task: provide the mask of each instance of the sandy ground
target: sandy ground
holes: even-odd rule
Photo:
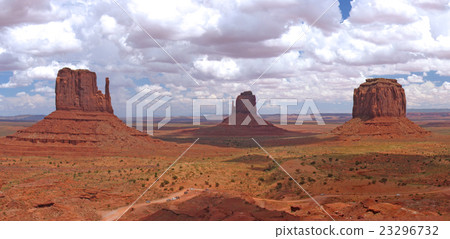
[[[255,138],[280,165],[337,220],[450,220],[450,183],[448,179],[450,168],[450,125],[423,117],[415,121],[433,133],[429,137],[409,139],[338,139],[328,133],[339,124],[328,124],[323,127],[310,124],[299,126],[279,126],[299,134],[279,137],[260,136]],[[89,148],[42,144],[1,145],[0,150],[0,220],[115,220],[153,183],[197,137],[184,133],[193,127],[176,123],[157,133],[155,144],[147,150],[123,153],[98,151]],[[248,137],[217,137],[212,136],[201,138],[120,220],[156,219],[173,220],[193,220],[197,217],[203,220],[247,220],[282,219],[292,215],[294,220],[332,220]],[[175,197],[180,199],[166,201]]]

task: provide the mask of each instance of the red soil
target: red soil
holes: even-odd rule
[[[423,137],[431,134],[430,132],[425,130],[411,121],[405,117],[379,117],[364,121],[359,118],[354,118],[347,122],[343,125],[336,128],[331,132],[343,136],[355,136],[372,137],[387,138],[410,137]]]

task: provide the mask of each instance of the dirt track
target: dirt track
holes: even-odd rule
[[[175,197],[179,197],[175,202],[183,202],[187,200],[191,199],[205,192],[211,192],[222,193],[218,190],[213,190],[193,189],[192,188],[189,190],[184,190],[177,192],[173,193],[166,197],[150,201],[149,203],[142,203],[136,204],[129,210],[134,210],[145,207],[152,204],[161,204],[166,203]],[[292,203],[308,202],[313,200],[309,198],[297,200],[282,200],[266,199],[254,197],[252,198],[257,206],[264,206],[266,202],[281,204],[283,204],[278,206],[288,206]],[[105,211],[99,212],[102,216],[102,221],[110,221],[117,220],[130,206],[126,206],[110,211]],[[376,194],[334,194],[332,195],[323,195],[315,196],[314,199],[318,201],[322,199],[329,198],[335,198],[353,196],[385,196],[389,197],[402,196],[395,194],[384,195]],[[433,190],[424,192],[422,191],[412,191],[406,193],[408,194],[431,194],[442,193],[446,195],[450,195],[450,187],[449,187],[438,190]],[[186,195],[185,192],[189,192]]]

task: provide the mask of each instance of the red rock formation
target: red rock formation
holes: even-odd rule
[[[70,110],[95,111],[113,113],[109,91],[109,79],[106,78],[105,95],[97,89],[96,73],[88,70],[72,70],[69,68],[64,68],[58,71],[56,82],[56,87],[55,91],[56,95],[56,110]]]
[[[365,83],[361,84],[360,87],[354,90],[354,95],[353,99],[354,103],[353,110],[353,118],[370,119],[377,117],[406,117],[406,99],[404,90],[400,84],[394,79],[374,78],[376,79],[367,79]]]
[[[241,126],[253,127],[266,126],[274,126],[270,123],[264,120],[257,114],[256,103],[256,96],[250,91],[245,91],[238,96],[236,100],[236,105],[237,106],[233,107],[231,115],[224,120],[220,125]]]
[[[107,112],[88,112],[76,110],[56,110],[42,120],[31,126],[25,129],[17,131],[14,135],[6,137],[18,141],[26,141],[34,143],[59,143],[75,145],[79,144],[96,145],[112,145],[116,144],[116,146],[130,144],[139,144],[139,139],[147,140],[148,135],[132,128],[127,127],[119,118]]]
[[[237,97],[236,102],[236,107],[235,109],[236,113],[249,114],[250,114],[250,111],[246,105],[245,105],[243,100],[248,100],[251,104],[251,106],[255,107],[256,105],[256,96],[251,93],[253,92],[249,91],[244,91],[246,92],[243,92]],[[257,109],[253,110],[256,111],[256,110]]]
[[[206,128],[201,128],[196,131],[195,135],[220,136],[241,136],[264,135],[279,135],[289,133],[288,131],[277,127],[261,118],[257,113],[256,104],[256,96],[250,91],[244,91],[236,98],[236,107],[233,106],[232,112],[230,116],[226,118],[219,124],[215,126]]]
[[[182,202],[178,205],[174,205],[169,208],[163,208],[149,215],[139,218],[140,221],[262,221],[266,220],[271,221],[293,221],[302,219],[298,216],[292,215],[283,211],[275,211],[259,207],[253,199],[246,199],[218,193],[210,193],[197,196],[189,200]],[[124,220],[130,220],[129,218]]]
[[[400,84],[394,79],[375,78],[373,79],[367,79],[365,83],[361,84],[360,87],[354,90],[353,119],[338,127],[331,132],[346,136],[377,136],[387,138],[410,136],[423,136],[430,133],[406,118],[406,99],[404,90]]]
[[[14,142],[26,142],[34,144],[57,144],[91,146],[109,148],[108,150],[117,149],[121,149],[126,150],[135,147],[145,147],[157,141],[152,139],[146,134],[126,126],[121,120],[114,115],[109,90],[109,78],[106,79],[105,95],[97,89],[96,77],[96,73],[86,70],[72,70],[68,68],[63,68],[58,73],[56,81],[56,110],[42,120],[30,127],[19,131],[6,138]]]

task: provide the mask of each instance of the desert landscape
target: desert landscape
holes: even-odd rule
[[[257,220],[450,220],[450,146],[450,112],[407,113],[405,94],[401,85],[396,80],[383,78],[367,79],[354,93],[353,114],[322,114],[327,125],[318,125],[314,123],[279,125],[268,117],[254,116],[255,96],[251,91],[245,91],[237,97],[234,116],[238,125],[229,125],[230,118],[197,126],[187,122],[170,123],[151,136],[129,127],[113,113],[108,78],[104,94],[97,89],[96,73],[86,70],[75,70],[64,68],[58,72],[55,89],[56,111],[39,121],[13,120],[1,119],[0,128],[0,220],[137,220],[178,221],[229,220],[237,221]],[[290,115],[289,121],[296,121]],[[257,121],[266,122],[262,126]]]

